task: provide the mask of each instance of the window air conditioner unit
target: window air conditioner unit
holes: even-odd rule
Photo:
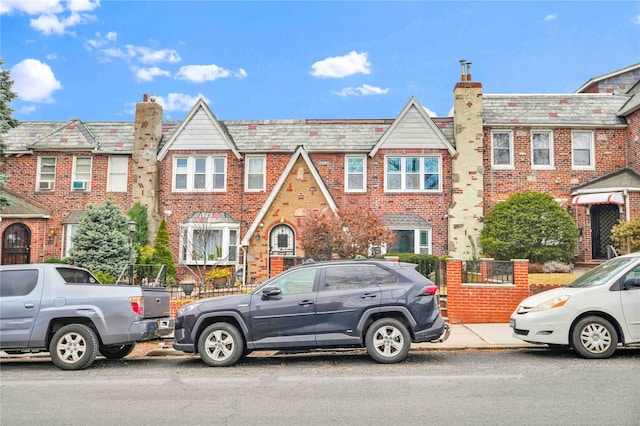
[[[84,181],[74,181],[72,186],[73,190],[86,190],[88,185],[88,182]]]
[[[52,181],[41,181],[39,184],[39,190],[53,190],[54,186],[54,182]]]

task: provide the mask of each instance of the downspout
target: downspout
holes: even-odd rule
[[[627,189],[624,189],[623,193],[623,197],[625,204],[625,218],[626,222],[630,222],[631,219],[630,214],[630,209],[628,191]]]

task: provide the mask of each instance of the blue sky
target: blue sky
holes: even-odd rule
[[[572,93],[590,78],[640,62],[640,1],[469,1],[357,1],[285,1],[215,1],[1,0],[0,5],[0,56],[19,96],[11,105],[18,120],[68,120],[77,117],[85,121],[132,121],[135,103],[141,101],[144,94],[154,95],[163,106],[165,119],[183,119],[199,97],[203,97],[220,120],[326,118],[395,118],[413,95],[434,116],[448,116],[453,103],[452,89],[460,77],[460,59],[472,62],[472,80],[482,82],[484,93]]]

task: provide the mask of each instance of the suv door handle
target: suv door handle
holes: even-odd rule
[[[25,303],[25,308],[28,309],[32,309],[34,308],[34,304],[32,303]]]
[[[299,301],[299,305],[303,305],[303,306],[307,305],[311,305],[315,303],[311,300],[304,300],[300,302]]]
[[[370,298],[374,298],[378,295],[374,293],[366,293],[362,295],[361,296],[362,299]]]

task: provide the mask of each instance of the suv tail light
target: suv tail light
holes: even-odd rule
[[[437,285],[428,285],[430,286],[425,286],[422,291],[421,294],[425,296],[435,296],[438,292],[439,289]]]
[[[144,301],[143,297],[139,296],[135,297],[129,297],[129,299],[133,312],[142,317],[144,316]]]

